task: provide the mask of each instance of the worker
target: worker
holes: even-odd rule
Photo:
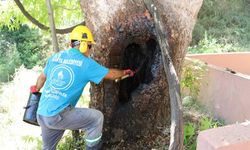
[[[86,136],[85,141],[87,150],[96,150],[100,148],[102,144],[101,140],[103,124],[103,114],[98,110],[90,108],[79,108],[75,107],[79,99],[86,84],[90,81],[99,84],[104,79],[115,80],[120,79],[124,76],[134,76],[134,71],[129,69],[125,70],[115,69],[109,69],[99,64],[90,57],[92,45],[95,44],[92,34],[88,27],[80,25],[74,28],[70,35],[71,45],[70,49],[56,53],[49,58],[43,71],[37,79],[36,85],[30,86],[31,93],[39,92],[43,86],[43,91],[40,100],[37,112],[37,120],[41,128],[43,145],[43,150],[54,150],[62,137],[66,129],[73,130],[77,130],[81,129],[86,131]]]

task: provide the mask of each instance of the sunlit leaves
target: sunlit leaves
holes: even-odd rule
[[[18,26],[19,24],[19,22],[27,22],[28,20],[23,16],[21,12],[15,4],[14,1],[10,0],[6,0],[4,1],[0,1],[0,8],[1,12],[0,19],[0,26],[2,27],[4,25],[8,26],[9,28],[13,28]]]
[[[54,17],[57,29],[58,28],[65,28],[71,26],[72,26],[83,21],[83,17],[81,9],[79,0],[51,0],[54,11]],[[19,24],[29,24],[31,25],[30,21],[23,15],[13,0],[3,1],[4,0],[0,1],[0,8],[1,12],[0,19],[0,26],[6,25],[11,28],[18,27]],[[21,0],[21,2],[28,13],[29,13],[36,19],[43,24],[47,26],[49,26],[47,9],[46,1],[44,0],[39,1],[37,0]]]

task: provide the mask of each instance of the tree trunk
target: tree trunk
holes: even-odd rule
[[[170,140],[170,134],[169,130],[171,121],[170,116],[170,99],[171,94],[178,92],[178,87],[173,90],[170,88],[178,83],[167,78],[166,74],[172,75],[168,72],[164,73],[164,67],[166,62],[162,45],[163,42],[159,42],[159,32],[156,32],[158,28],[155,22],[155,18],[150,16],[145,5],[143,0],[100,0],[96,1],[88,0],[81,0],[81,5],[82,9],[85,13],[87,26],[91,28],[95,36],[97,43],[94,47],[94,58],[102,64],[111,68],[118,68],[122,69],[131,68],[137,70],[135,77],[125,79],[118,83],[111,81],[105,81],[100,85],[91,85],[91,107],[97,108],[103,112],[105,117],[104,136],[107,149],[141,149],[162,148],[154,142],[161,137],[165,137],[165,147],[168,147]],[[162,26],[160,31],[165,31],[166,38],[160,39],[169,44],[168,53],[173,62],[173,66],[178,76],[180,75],[182,63],[185,56],[186,50],[191,38],[192,32],[202,0],[154,0],[153,2],[158,11],[161,21]],[[181,144],[183,142],[177,141]]]

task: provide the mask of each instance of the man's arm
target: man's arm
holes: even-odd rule
[[[30,92],[32,93],[36,93],[40,91],[40,90],[43,86],[46,80],[46,77],[44,73],[41,73],[38,78],[36,83],[37,84],[30,87]]]
[[[108,74],[103,78],[105,79],[114,80],[119,79],[124,76],[127,75],[132,76],[130,77],[134,76],[134,74],[135,72],[129,69],[127,70],[112,69],[109,69],[109,70]]]
[[[40,90],[43,86],[46,80],[46,77],[44,73],[41,73],[37,80],[36,85],[36,86],[37,91],[41,91]]]

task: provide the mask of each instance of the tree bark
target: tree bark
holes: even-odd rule
[[[171,109],[171,126],[169,150],[183,150],[183,118],[182,105],[180,95],[180,86],[178,77],[171,58],[169,54],[170,50],[169,46],[166,32],[164,30],[162,20],[158,11],[153,1],[151,0],[144,0],[145,5],[153,16],[155,24],[157,40],[158,40],[161,50],[161,51],[165,73],[168,81],[169,89],[168,87],[170,97]]]
[[[92,84],[91,89],[91,107],[97,108],[103,112],[105,117],[104,134],[107,149],[122,149],[122,147],[129,149],[140,149],[163,148],[151,141],[157,140],[158,136],[165,137],[165,147],[169,146],[169,149],[182,149],[182,113],[181,102],[179,94],[179,87],[178,78],[181,73],[181,67],[188,45],[191,40],[192,31],[196,20],[197,14],[202,4],[202,0],[157,0],[151,1],[157,9],[158,17],[150,16],[143,0],[134,1],[120,0],[100,0],[96,1],[86,0],[81,0],[81,8],[85,13],[87,26],[91,28],[95,36],[97,43],[94,47],[94,58],[102,64],[108,67],[124,69],[129,68],[136,69],[137,73],[135,77],[126,79],[118,83],[110,81],[105,81],[99,86]],[[171,122],[171,139],[169,141],[170,133],[165,133],[170,127]]]

